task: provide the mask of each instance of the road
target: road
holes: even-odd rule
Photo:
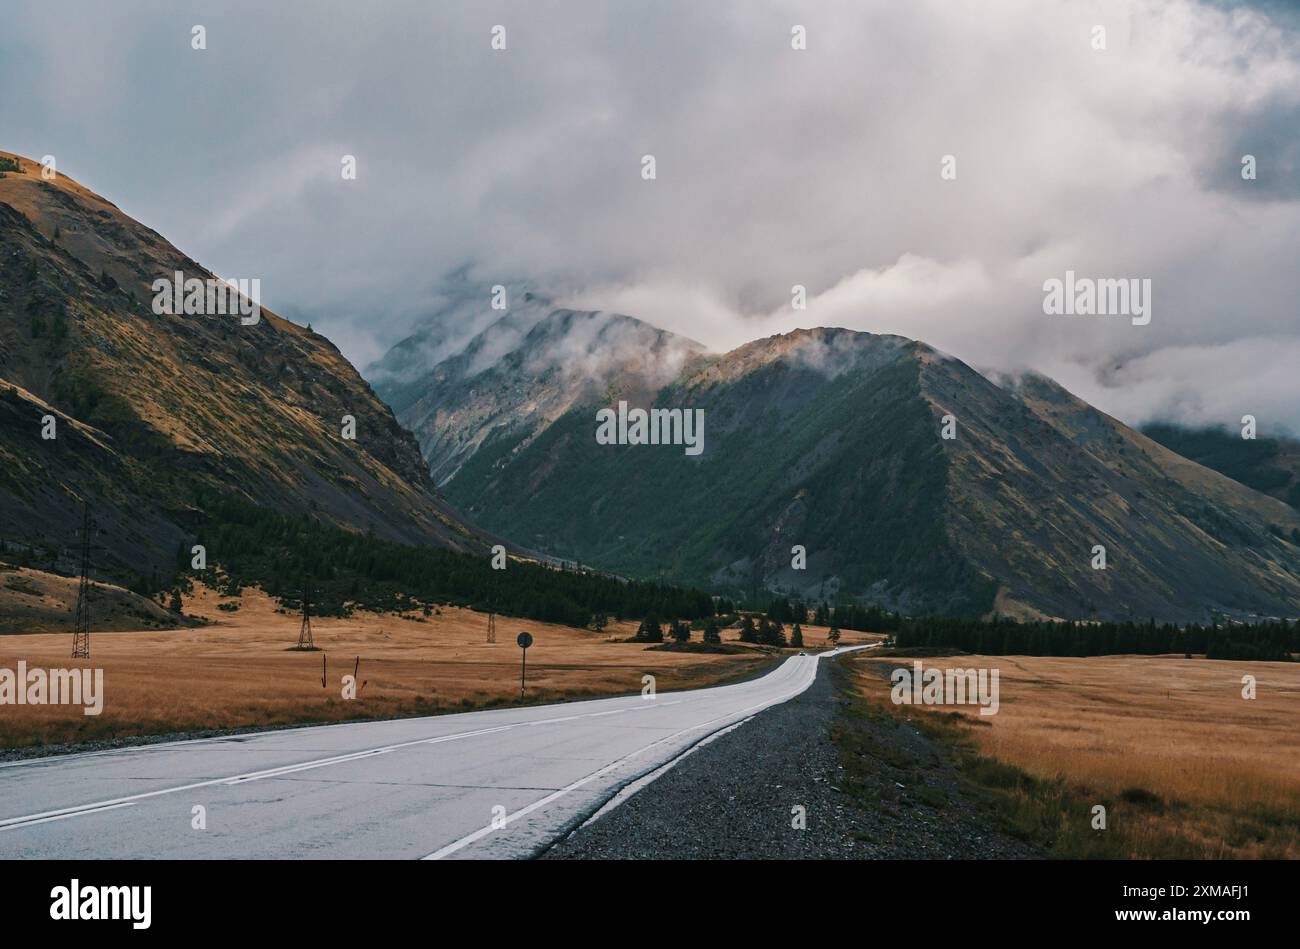
[[[741,683],[698,690],[389,721],[312,727],[172,743],[0,764],[0,858],[430,858],[523,858],[533,856],[609,802],[620,789],[659,770],[705,738],[803,692],[812,684],[820,659],[858,647],[845,647],[826,654],[790,657],[765,676]]]

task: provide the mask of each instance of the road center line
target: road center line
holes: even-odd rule
[[[321,759],[252,772],[233,775],[96,802],[0,820],[0,831],[12,826],[41,822],[45,819],[87,813],[159,796],[219,785],[233,785],[308,769],[344,763],[421,744],[435,744],[492,734],[528,726],[557,723],[607,714],[606,712],[564,716],[534,721],[517,722],[460,733],[417,739]],[[648,711],[657,706],[648,705],[644,707],[631,707],[620,711]],[[663,705],[678,704],[681,700],[658,704]]]
[[[0,832],[24,828],[30,826],[90,814],[134,806],[129,802],[80,810],[69,813],[29,820],[23,823],[10,824],[6,826],[0,826]]]
[[[671,705],[681,704],[686,698],[665,702],[657,701],[618,709],[556,717],[541,720],[516,722],[459,733],[416,739],[320,759],[235,775],[231,775],[90,803],[0,820],[0,831],[85,814],[122,807],[151,798],[220,785],[232,785],[330,765],[346,763],[396,750],[424,744],[436,744],[482,736],[540,724],[551,724],[624,712],[649,711]],[[693,726],[650,745],[593,774],[508,818],[506,822],[534,810],[599,776],[632,757],[685,733],[742,713],[730,713],[700,725]],[[787,700],[790,696],[755,706],[745,712]],[[693,699],[714,690],[707,689],[687,694]],[[456,850],[471,841],[464,837],[465,842],[452,845]],[[842,648],[820,656],[825,657],[847,650]],[[37,764],[48,765],[48,759],[37,759]],[[779,673],[783,666],[768,675]]]

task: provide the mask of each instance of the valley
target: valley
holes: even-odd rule
[[[68,661],[70,634],[65,632],[0,636],[0,668],[14,668],[20,659],[32,666],[103,668],[106,699],[103,714],[87,718],[78,707],[50,705],[5,706],[0,711],[0,755],[62,752],[148,736],[192,737],[233,730],[441,714],[519,705],[520,655],[514,639],[519,630],[531,630],[536,643],[528,652],[526,705],[643,692],[645,675],[653,675],[657,691],[702,687],[745,677],[767,669],[783,652],[738,644],[738,629],[723,630],[723,639],[735,651],[718,653],[676,651],[630,642],[638,623],[614,620],[602,632],[499,615],[497,642],[487,643],[487,615],[454,606],[394,613],[359,611],[349,617],[314,617],[315,652],[294,652],[302,619],[255,588],[233,598],[199,585],[184,598],[183,613],[202,624],[174,630],[122,629],[92,633],[91,660]],[[806,626],[805,641],[809,648],[827,648],[826,627]],[[341,677],[357,669],[357,698],[343,699]],[[880,637],[845,631],[843,643],[870,642]]]
[[[1295,629],[1282,620],[1300,615],[1300,526],[1284,441],[1237,457],[1222,437],[1130,428],[1040,374],[983,372],[916,339],[830,327],[798,328],[719,353],[629,315],[568,309],[532,292],[467,328],[421,327],[361,375],[326,338],[260,307],[256,319],[206,319],[189,306],[149,307],[150,287],[195,272],[196,290],[225,286],[158,235],[67,177],[47,183],[28,159],[16,159],[0,185],[0,301],[18,317],[0,327],[0,668],[90,669],[103,680],[102,708],[7,703],[0,712],[0,755],[20,770],[28,759],[156,745],[175,760],[240,759],[230,784],[343,765],[338,807],[354,807],[356,787],[398,785],[423,768],[467,782],[439,786],[439,806],[464,834],[423,856],[540,854],[602,797],[577,795],[546,820],[499,837],[459,801],[462,790],[479,804],[527,771],[542,784],[514,789],[522,816],[599,779],[602,796],[636,802],[613,823],[552,855],[659,854],[658,846],[705,855],[731,852],[729,804],[690,812],[641,796],[642,754],[665,767],[718,739],[661,791],[691,797],[702,787],[757,802],[780,768],[840,823],[795,846],[766,817],[747,816],[748,855],[944,857],[975,844],[983,856],[1296,857],[1295,662]],[[896,639],[923,644],[920,655],[996,669],[986,714],[885,705]],[[360,761],[425,745],[535,727],[569,749],[553,755],[516,735],[504,747],[408,760],[382,781]],[[5,818],[35,852],[81,852],[75,839],[31,828],[101,813],[96,803]],[[80,515],[89,510],[90,658],[67,658],[76,613]],[[420,850],[411,840],[364,834],[331,842],[339,855]],[[151,759],[133,750],[103,766],[131,789]],[[139,839],[179,854],[192,844],[144,821],[131,813]],[[1081,814],[1094,798],[1112,809],[1114,833],[1098,840]],[[288,821],[265,852],[294,855],[308,831]],[[652,709],[653,735],[595,718]],[[314,649],[296,650],[304,598],[312,604]],[[362,722],[411,738],[370,747]],[[318,741],[348,748],[345,754],[301,761]],[[1259,679],[1259,700],[1233,698],[1243,675]],[[522,696],[517,633],[532,635]],[[252,795],[236,805],[260,822],[266,803]],[[810,729],[771,757],[766,742]],[[80,802],[85,789],[69,778],[60,792]],[[114,810],[179,785],[103,805]],[[262,748],[284,763],[256,771]],[[841,792],[859,809],[842,821]]]

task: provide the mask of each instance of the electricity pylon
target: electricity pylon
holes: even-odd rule
[[[88,572],[90,553],[90,538],[91,522],[88,501],[83,506],[82,546],[79,590],[76,607],[72,658],[81,658],[88,659],[90,654],[89,629],[90,622],[89,603],[89,587]]]
[[[303,610],[297,649],[302,650],[315,650],[314,646],[310,614],[310,589],[304,581],[303,590]]]
[[[486,642],[489,644],[496,644],[496,608],[497,590],[498,582],[493,571],[492,579],[489,585],[489,594],[487,636]]]

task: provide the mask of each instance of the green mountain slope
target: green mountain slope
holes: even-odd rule
[[[1152,423],[1141,427],[1142,433],[1169,449],[1254,489],[1284,501],[1292,507],[1300,510],[1300,442],[1286,437],[1258,437],[1254,439],[1243,439],[1239,432],[1231,432],[1225,427],[1190,428],[1168,423]]]
[[[722,356],[699,359],[669,384],[627,401],[645,407],[703,409],[706,422],[703,453],[689,457],[679,445],[598,445],[596,410],[618,402],[615,393],[581,399],[540,429],[493,428],[442,489],[476,521],[533,547],[623,573],[708,584],[717,591],[751,598],[759,588],[797,592],[816,599],[864,598],[912,612],[983,613],[996,610],[1022,615],[1196,619],[1211,613],[1292,615],[1300,611],[1300,552],[1291,534],[1300,521],[1288,507],[1169,452],[1038,376],[999,385],[959,361],[911,340],[816,328],[757,341]],[[806,548],[806,570],[792,567],[793,546]],[[956,438],[941,438],[942,419],[955,416]],[[1093,569],[1095,545],[1106,547],[1106,570]],[[473,376],[456,385],[466,392],[480,382]]]

